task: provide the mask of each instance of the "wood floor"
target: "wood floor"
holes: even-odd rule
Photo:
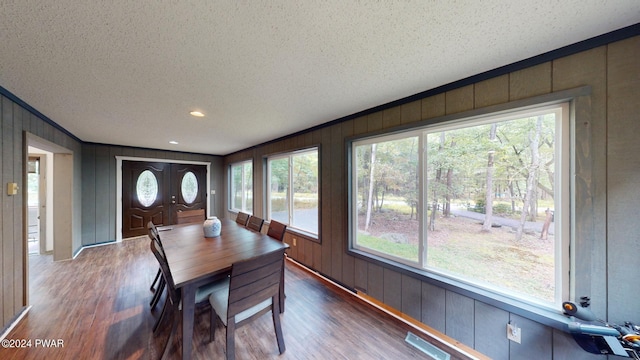
[[[73,261],[53,262],[50,256],[33,256],[29,258],[30,302],[32,309],[5,338],[12,341],[22,341],[25,347],[30,340],[30,347],[16,348],[0,348],[0,359],[158,359],[168,335],[167,330],[154,337],[151,329],[162,306],[152,312],[148,304],[153,294],[149,288],[158,267],[148,247],[148,239],[141,238],[110,245],[85,249]],[[430,359],[425,355],[404,342],[408,330],[417,333],[407,325],[331,286],[294,264],[286,262],[286,312],[280,315],[287,352],[279,355],[270,315],[266,315],[236,331],[236,357],[241,359]],[[196,309],[193,359],[225,359],[224,329],[218,320],[215,342],[208,343],[209,319],[208,308]],[[180,336],[171,349],[171,358],[179,358]],[[62,347],[44,347],[44,340],[54,340],[54,344]],[[453,353],[451,359],[461,359]]]

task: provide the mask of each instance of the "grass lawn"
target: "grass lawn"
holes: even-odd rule
[[[476,221],[460,217],[453,218],[438,218],[436,225],[436,230],[428,232],[427,264],[428,268],[459,276],[524,294],[533,295],[542,300],[553,301],[554,293],[554,253],[552,236],[547,240],[540,240],[538,234],[526,234],[521,241],[516,242],[514,232],[508,228],[495,228],[490,232],[482,232],[480,224]],[[381,229],[390,228],[382,218],[377,218],[368,234],[358,234],[358,244],[382,252],[413,261],[418,261],[418,245],[416,241],[405,243],[397,243],[390,240],[380,231],[376,231],[375,226]],[[386,218],[393,218],[396,223],[405,221],[387,215]],[[396,225],[395,230],[403,228]]]

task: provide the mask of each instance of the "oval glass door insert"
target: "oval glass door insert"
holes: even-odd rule
[[[188,205],[194,202],[197,196],[198,192],[198,182],[196,177],[193,172],[189,171],[183,176],[181,184],[181,188],[182,196],[184,200]]]
[[[136,191],[139,202],[145,207],[150,207],[154,203],[157,198],[158,192],[158,182],[155,175],[149,170],[144,170],[139,176],[136,185]]]

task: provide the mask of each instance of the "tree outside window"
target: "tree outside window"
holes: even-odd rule
[[[248,213],[252,213],[253,197],[253,169],[251,160],[240,163],[232,164],[230,168],[231,185],[230,198],[231,210],[236,211],[240,211]]]
[[[319,201],[318,152],[317,148],[269,157],[268,162],[268,218],[287,224],[292,228],[316,235],[318,234],[318,205]]]
[[[562,163],[567,154],[568,132],[567,104],[562,104],[530,110],[464,120],[388,135],[354,141],[352,145],[352,248],[494,291],[554,306],[568,287],[567,280],[563,280],[563,253],[569,252],[568,236],[561,237],[559,220],[568,219],[568,205],[559,194],[568,191],[568,163]]]

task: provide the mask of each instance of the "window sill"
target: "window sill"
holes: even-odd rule
[[[321,242],[319,238],[318,235],[307,232],[297,229],[287,227],[286,232],[293,234],[291,235],[302,237],[308,240],[313,241],[318,243],[322,243]]]
[[[569,318],[563,315],[561,311],[537,305],[496,293],[480,288],[440,275],[399,263],[355,249],[349,249],[347,253],[358,258],[372,262],[378,265],[401,273],[414,278],[485,303],[492,306],[564,332],[568,332],[568,328]]]

